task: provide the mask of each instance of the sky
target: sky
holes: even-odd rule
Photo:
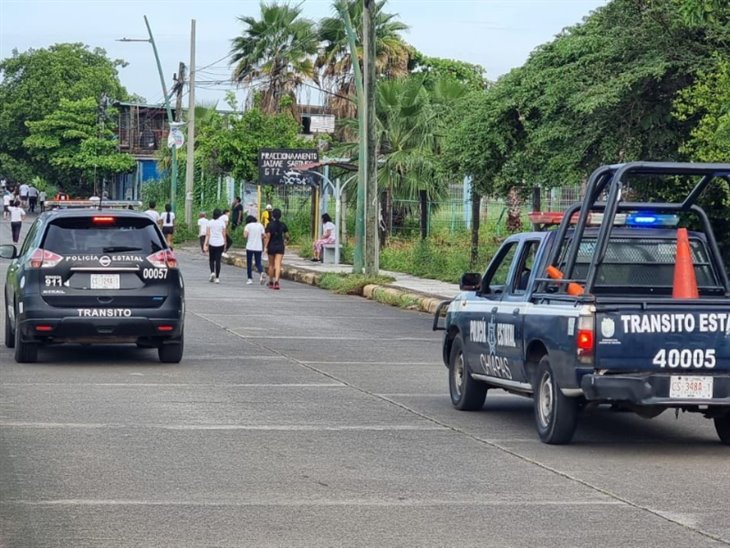
[[[225,89],[235,90],[233,83],[218,83],[229,78],[232,70],[228,62],[231,39],[242,33],[244,26],[237,18],[243,16],[260,17],[259,0],[0,0],[0,60],[10,56],[15,48],[19,51],[43,48],[59,42],[78,42],[105,49],[109,58],[125,60],[129,65],[119,69],[120,80],[129,92],[142,96],[151,104],[162,103],[163,93],[151,44],[142,42],[119,42],[119,38],[146,39],[148,35],[143,16],[147,16],[156,43],[168,89],[181,61],[189,66],[191,20],[196,19],[196,102],[216,103],[224,108]],[[579,23],[595,9],[607,4],[609,0],[388,0],[385,9],[410,27],[402,36],[406,41],[428,56],[454,59],[482,65],[491,80],[524,63],[533,49],[550,40],[564,28]],[[303,17],[315,20],[333,15],[331,0],[301,0]],[[313,104],[322,103],[320,92],[311,89],[303,92],[298,101]],[[238,91],[240,101],[245,92]]]

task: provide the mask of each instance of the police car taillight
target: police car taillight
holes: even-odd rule
[[[576,338],[577,356],[579,361],[583,363],[589,363],[592,361],[593,357],[595,342],[594,331],[594,315],[588,315],[586,316],[579,316],[578,321],[578,326]]]
[[[146,258],[152,265],[158,268],[177,268],[177,261],[172,250],[165,249],[151,255]]]
[[[39,248],[34,251],[31,256],[29,262],[31,268],[50,268],[54,267],[63,260],[63,257],[55,253],[45,250]]]

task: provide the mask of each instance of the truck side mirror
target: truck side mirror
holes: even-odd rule
[[[459,286],[462,291],[478,291],[481,286],[481,275],[478,273],[466,273],[461,277]]]

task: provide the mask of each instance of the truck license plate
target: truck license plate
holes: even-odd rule
[[[672,376],[670,382],[669,397],[679,399],[711,399],[713,395],[713,376]]]
[[[120,289],[120,279],[119,274],[91,274],[91,289]]]

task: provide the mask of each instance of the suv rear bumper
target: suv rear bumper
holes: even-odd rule
[[[180,338],[183,332],[184,319],[183,314],[182,299],[168,299],[160,308],[129,309],[113,308],[109,309],[99,308],[90,309],[58,308],[42,305],[37,307],[26,304],[23,314],[17,318],[16,327],[25,341],[57,343],[82,341],[87,342],[127,342],[139,339],[167,340]],[[41,302],[34,298],[29,304]]]
[[[673,406],[696,405],[713,405],[730,406],[730,374],[721,374],[705,375],[713,377],[713,399],[675,398],[669,398],[669,386],[672,375],[662,374],[637,376],[623,375],[601,375],[589,374],[582,377],[581,388],[586,399],[610,402],[628,402],[638,405],[658,405]]]
[[[119,319],[96,319],[92,321],[85,318],[75,318],[53,319],[41,318],[21,321],[19,325],[21,334],[24,340],[29,341],[61,342],[86,341],[97,339],[101,341],[109,342],[117,339],[121,342],[141,338],[169,339],[181,337],[183,322],[177,319],[133,317]]]

